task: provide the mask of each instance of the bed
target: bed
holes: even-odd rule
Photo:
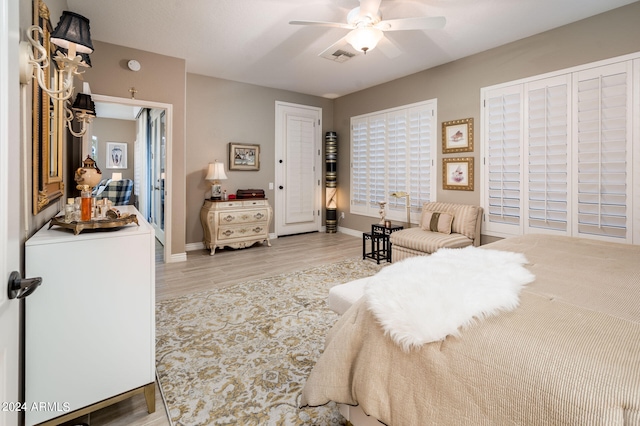
[[[462,424],[485,425],[640,425],[640,246],[627,245],[557,236],[529,235],[499,241],[482,247],[524,253],[529,262],[527,267],[537,278],[520,292],[520,304],[515,310],[484,319],[463,330],[460,336],[426,344],[419,349],[405,352],[385,335],[362,299],[348,309],[328,334],[324,351],[305,384],[301,401],[302,406],[320,406],[332,401],[358,408],[386,425],[441,425]]]

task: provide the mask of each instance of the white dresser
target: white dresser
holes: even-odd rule
[[[119,211],[137,214],[139,226],[133,223],[117,230],[85,231],[76,236],[71,230],[46,225],[27,241],[25,259],[27,277],[43,277],[42,285],[25,300],[25,370],[26,424],[30,426],[79,410],[69,419],[109,404],[118,400],[137,393],[145,394],[149,412],[155,411],[155,238],[153,229],[133,207],[121,206]]]
[[[200,216],[204,232],[204,243],[206,248],[211,250],[210,254],[214,255],[215,249],[227,246],[234,248],[246,248],[257,242],[266,242],[268,246],[271,246],[269,239],[269,228],[272,218],[272,209],[267,199],[245,199],[243,200],[231,200],[227,201],[205,200]]]

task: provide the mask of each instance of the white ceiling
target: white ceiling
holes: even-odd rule
[[[338,97],[520,39],[631,3],[637,0],[383,0],[380,8],[383,19],[429,16],[445,16],[447,25],[441,30],[388,32],[378,47],[366,55],[360,54],[342,64],[317,56],[347,33],[346,29],[288,25],[290,20],[310,20],[346,22],[347,13],[359,4],[357,0],[99,0],[67,0],[68,8],[90,19],[92,39],[185,59],[187,72],[331,98]]]

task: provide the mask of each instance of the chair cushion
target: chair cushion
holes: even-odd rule
[[[390,235],[390,241],[392,244],[392,253],[395,246],[400,246],[426,253],[432,253],[443,247],[452,248],[462,248],[473,244],[473,240],[464,235],[457,233],[446,234],[442,233],[423,230],[422,228],[410,228],[395,232]]]
[[[451,229],[452,223],[454,216],[447,212],[438,212],[426,210],[423,210],[420,223],[422,224],[422,229],[426,231],[438,232],[446,234],[451,234]]]
[[[473,240],[475,238],[477,218],[480,212],[480,206],[452,203],[428,202],[423,204],[423,210],[442,212],[451,212],[454,216],[453,221],[451,226],[452,232],[461,234]]]

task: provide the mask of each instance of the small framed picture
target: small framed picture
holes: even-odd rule
[[[467,157],[465,158],[443,158],[443,189],[448,190],[465,190],[470,191],[474,190],[474,157]]]
[[[469,152],[473,152],[473,118],[450,121],[442,123],[442,149],[443,153]]]
[[[249,170],[256,171],[260,169],[260,145],[256,144],[240,144],[231,142],[229,145],[229,170]]]
[[[127,169],[127,143],[121,142],[106,142],[106,168],[111,169]]]

